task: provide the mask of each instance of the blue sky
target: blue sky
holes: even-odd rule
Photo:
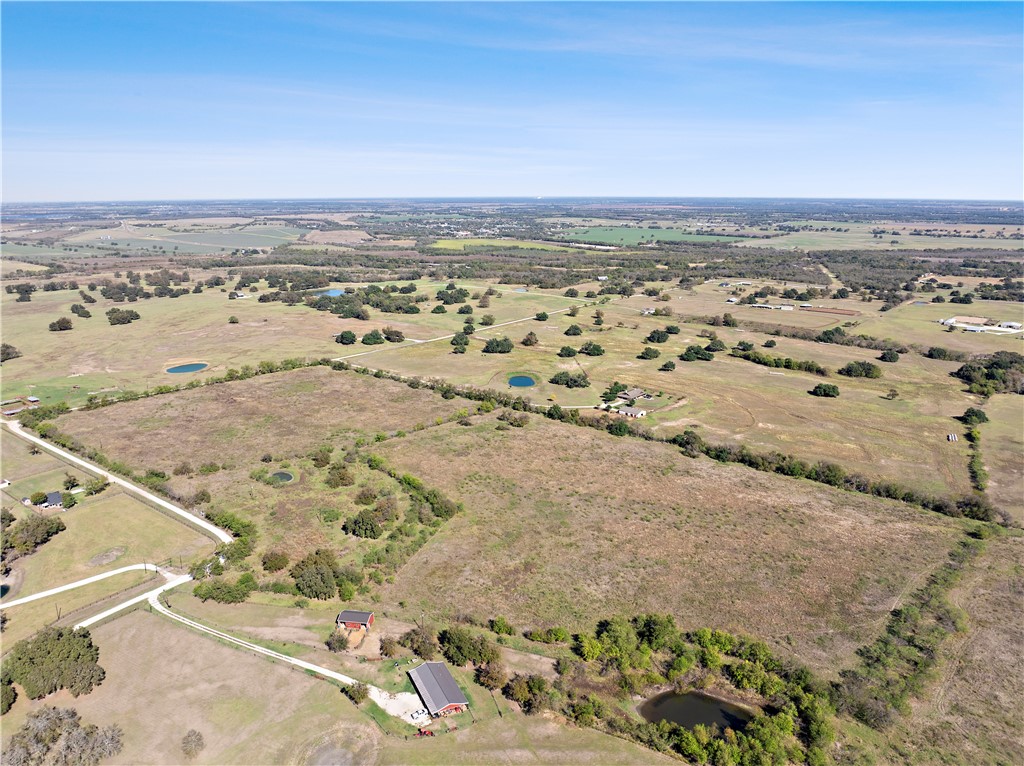
[[[6,201],[249,198],[468,196],[719,196],[1021,199],[1024,158],[1024,5],[1017,3],[652,3],[383,3],[142,3],[2,3],[3,194]]]

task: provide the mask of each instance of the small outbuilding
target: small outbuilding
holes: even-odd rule
[[[443,662],[427,662],[409,671],[409,675],[429,714],[434,718],[460,712],[469,706],[468,700]]]
[[[336,624],[338,629],[346,629],[355,630],[362,629],[368,632],[374,621],[374,613],[368,611],[344,610],[336,617]]]

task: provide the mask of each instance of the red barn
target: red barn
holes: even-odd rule
[[[351,610],[343,610],[337,617],[336,622],[338,629],[344,628],[354,630],[361,628],[368,632],[374,621],[374,612]]]

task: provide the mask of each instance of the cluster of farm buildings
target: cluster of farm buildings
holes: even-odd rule
[[[469,707],[469,702],[444,662],[425,662],[407,672],[423,703],[426,714],[433,718],[442,717],[461,712]],[[352,610],[343,610],[336,618],[336,629],[368,633],[375,621],[374,612]]]

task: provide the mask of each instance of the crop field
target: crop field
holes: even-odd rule
[[[713,235],[689,233],[681,230],[658,228],[641,228],[621,226],[604,226],[557,231],[559,237],[570,240],[612,245],[634,246],[651,242],[704,242],[735,243],[743,238],[725,235]]]
[[[203,231],[176,231],[170,228],[153,226],[136,227],[130,226],[107,229],[92,229],[66,237],[62,242],[69,244],[100,245],[130,250],[147,249],[159,249],[184,253],[212,253],[239,248],[269,248],[295,241],[308,230],[284,226],[251,225],[228,229],[216,227]]]
[[[1024,435],[1021,430],[1024,419],[1024,398],[1012,393],[992,396],[983,408],[990,420],[979,428],[982,435],[981,452],[989,477],[987,492],[996,504],[1010,513],[1018,523],[1024,522]]]
[[[897,595],[943,559],[959,529],[954,521],[901,505],[680,455],[676,448],[548,421],[533,416],[526,428],[501,433],[488,418],[470,427],[446,425],[373,447],[373,452],[466,503],[466,508],[411,559],[382,594],[386,603],[407,602],[409,614],[449,614],[456,609],[482,619],[501,613],[523,628],[561,624],[576,630],[608,615],[670,610],[687,629],[707,625],[760,636],[829,675],[851,659],[854,647],[878,633]]]

